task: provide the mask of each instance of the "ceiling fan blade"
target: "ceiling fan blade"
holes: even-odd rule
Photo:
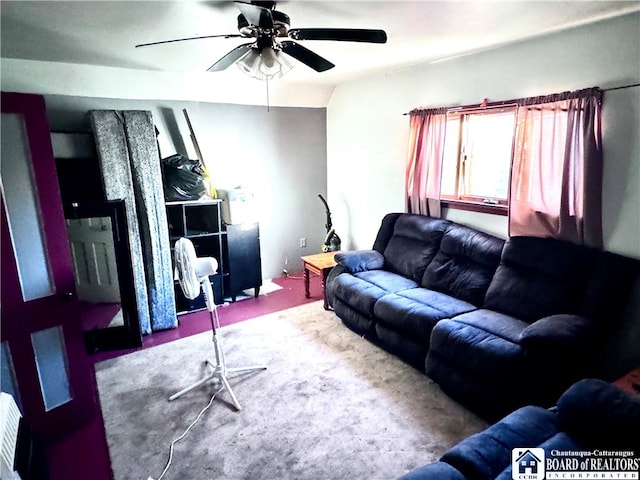
[[[206,70],[210,72],[220,71],[224,70],[237,61],[250,51],[254,43],[246,43],[236,47],[220,59],[210,67]]]
[[[243,37],[239,34],[225,34],[223,35],[213,35],[203,36],[191,37],[161,41],[146,43],[135,45],[136,48],[162,44],[177,42],[193,40],[212,38],[230,38]]]
[[[291,41],[282,41],[280,44],[283,52],[289,55],[313,69],[318,72],[322,72],[333,68],[335,65],[322,57],[303,46]]]
[[[263,29],[273,29],[274,27],[273,18],[270,10],[261,6],[235,1],[236,6],[238,7],[242,14],[250,24]]]
[[[327,28],[303,28],[299,29],[290,29],[288,33],[290,37],[296,40],[321,40],[344,41],[357,42],[380,43],[386,43],[387,37],[385,30],[359,29]]]

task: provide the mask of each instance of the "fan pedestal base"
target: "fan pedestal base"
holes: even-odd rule
[[[231,397],[233,404],[238,411],[242,410],[240,404],[228,380],[228,375],[257,371],[266,370],[267,366],[255,366],[245,367],[227,368],[225,364],[223,351],[213,320],[214,312],[210,312],[212,317],[213,335],[213,342],[216,359],[215,363],[208,359],[204,363],[213,370],[210,373],[200,380],[169,397],[169,401],[172,401],[194,389],[210,381],[214,383],[222,390],[226,389]]]
[[[246,373],[254,371],[266,370],[267,366],[256,366],[236,368],[225,368],[215,364],[209,360],[205,360],[205,364],[212,368],[212,372],[197,382],[176,393],[169,397],[170,402],[174,400],[194,389],[210,381],[211,381],[215,384],[220,385],[222,390],[226,389],[228,391],[234,405],[239,412],[241,410],[241,406],[229,383],[227,376],[240,373]]]

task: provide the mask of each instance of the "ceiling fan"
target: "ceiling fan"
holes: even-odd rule
[[[282,75],[292,67],[280,53],[287,54],[318,72],[322,72],[334,68],[334,64],[298,43],[293,41],[321,40],[375,43],[386,43],[387,36],[384,30],[339,28],[298,28],[290,29],[290,17],[282,12],[275,10],[276,1],[253,1],[249,3],[234,1],[240,13],[237,18],[239,34],[209,35],[168,40],[136,45],[140,47],[192,40],[212,38],[251,38],[251,42],[241,44],[233,49],[207,69],[211,72],[221,71],[236,63],[248,74],[257,78],[271,78]],[[284,37],[288,40],[277,40]]]

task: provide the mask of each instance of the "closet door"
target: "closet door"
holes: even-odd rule
[[[89,422],[97,410],[91,368],[85,351],[79,318],[71,256],[51,145],[44,98],[36,95],[2,93],[1,104],[2,112],[0,245],[2,266],[1,301],[1,327],[2,389],[13,396],[31,428],[46,440],[66,435]]]

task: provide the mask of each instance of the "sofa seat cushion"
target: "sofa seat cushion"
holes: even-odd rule
[[[371,271],[361,272],[353,275],[347,274],[343,274],[336,277],[332,289],[333,295],[344,302],[348,306],[367,316],[372,316],[375,302],[380,298],[389,293],[409,288],[416,288],[416,283],[397,274],[382,270],[375,270]]]
[[[477,310],[437,323],[433,330],[430,345],[430,349],[466,371],[473,372],[496,379],[506,380],[514,375],[523,375],[523,349],[517,342],[521,331],[527,326],[525,322],[499,313],[486,310]]]
[[[416,282],[405,277],[385,270],[373,270],[354,274],[355,277],[374,285],[388,292],[392,293],[418,287]]]
[[[513,448],[538,446],[551,438],[559,432],[557,417],[554,412],[540,407],[526,406],[511,413],[498,422],[481,432],[465,439],[442,456],[441,461],[450,464],[468,478],[479,479],[493,479],[503,471],[511,462],[511,453]]]
[[[336,299],[340,300],[346,305],[364,315],[370,318],[373,314],[373,306],[377,300],[389,292],[371,283],[351,275],[343,274],[336,278],[334,283],[333,292]]]
[[[512,343],[519,344],[522,332],[530,325],[519,319],[503,314],[489,310],[483,309],[477,309],[471,312],[460,314],[454,318],[455,321],[461,323],[471,326]]]
[[[478,306],[482,304],[487,290],[500,261],[504,240],[476,230],[461,225],[451,224],[442,238],[439,251],[426,269],[421,284],[424,287],[442,292]]]
[[[392,293],[381,297],[374,306],[374,315],[379,321],[408,336],[417,343],[428,344],[433,326],[440,320],[477,309],[473,305],[445,294],[424,288],[415,288]]]
[[[421,215],[413,215],[407,214],[399,217],[395,223],[393,233],[384,250],[385,268],[415,281],[420,282],[427,266],[438,251],[442,237],[449,224],[446,220],[432,218]]]

